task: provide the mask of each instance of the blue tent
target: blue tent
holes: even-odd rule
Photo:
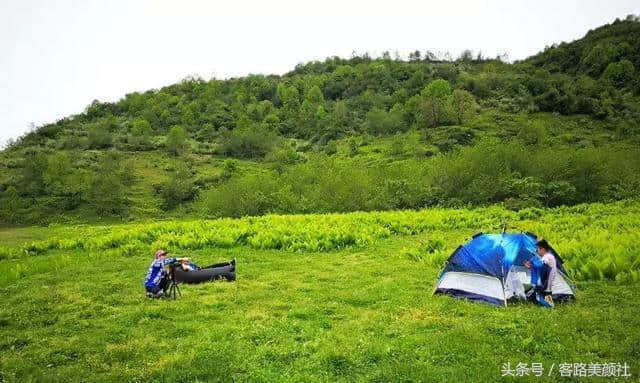
[[[531,271],[524,267],[524,262],[536,256],[537,237],[530,233],[518,233],[486,234],[480,233],[473,236],[472,240],[456,249],[448,260],[437,282],[434,293],[447,294],[457,297],[503,306],[507,306],[507,301],[511,299],[525,299],[525,286],[531,283]],[[556,257],[557,274],[552,287],[552,296],[556,302],[575,297],[574,287],[567,275],[563,266],[563,262],[555,250],[551,249],[552,254]]]

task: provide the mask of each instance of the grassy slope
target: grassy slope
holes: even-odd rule
[[[633,146],[638,145],[638,138],[634,136],[620,136],[615,132],[615,127],[606,122],[594,120],[585,116],[563,116],[546,113],[526,114],[511,114],[488,109],[463,126],[448,126],[430,129],[429,138],[424,142],[421,132],[410,132],[401,134],[401,139],[404,143],[403,153],[392,153],[394,136],[369,137],[368,142],[363,143],[363,137],[356,135],[356,141],[361,145],[355,158],[369,163],[399,161],[415,156],[415,149],[419,147],[432,153],[438,153],[436,143],[456,135],[461,131],[472,132],[474,142],[485,137],[494,137],[505,139],[516,137],[525,126],[538,123],[544,127],[544,144],[579,148],[591,146],[599,147],[604,145]],[[132,162],[136,181],[127,189],[127,196],[130,201],[130,210],[126,218],[138,220],[143,219],[165,217],[176,218],[196,215],[197,206],[192,203],[187,203],[171,211],[163,211],[160,198],[153,193],[153,185],[168,181],[177,162],[186,162],[191,164],[194,171],[194,179],[215,177],[219,175],[226,157],[220,155],[201,153],[196,150],[197,143],[192,142],[193,150],[190,154],[177,158],[168,154],[161,148],[147,152],[121,152],[123,160]],[[5,182],[10,179],[20,179],[19,165],[24,155],[24,149],[9,152],[0,152],[0,182]],[[50,219],[54,222],[93,222],[104,219],[97,218],[94,213],[85,206],[70,212],[63,212]],[[259,172],[271,165],[263,161],[238,160],[240,173]],[[101,151],[86,150],[78,152],[78,157],[82,167],[99,162]],[[348,143],[349,137],[338,140],[338,156],[348,158]],[[55,141],[51,140],[48,146],[50,153],[56,152]],[[213,183],[206,183],[203,189],[211,187]]]
[[[223,250],[210,248],[189,252],[200,264],[238,257],[240,277],[236,283],[218,283],[183,287],[183,298],[177,301],[149,301],[141,295],[141,281],[150,257],[144,251],[125,258],[118,249],[95,252],[54,250],[38,256],[15,260],[43,265],[17,281],[6,281],[0,285],[0,370],[7,381],[218,381],[497,381],[502,363],[542,362],[547,368],[557,363],[628,362],[635,377],[640,373],[637,362],[640,351],[640,292],[632,286],[619,286],[609,282],[581,282],[577,301],[548,311],[531,305],[516,305],[503,309],[430,295],[440,267],[402,255],[405,248],[413,248],[432,238],[444,240],[444,251],[448,253],[474,233],[467,229],[427,231],[415,236],[393,236],[364,247],[328,252],[300,253],[239,247]],[[628,228],[599,218],[577,217],[585,226],[574,226],[569,215],[559,222],[559,251],[572,243],[564,234],[575,229],[577,238],[590,230],[625,233]],[[13,246],[46,235],[64,235],[69,230],[63,226],[46,229],[10,229],[0,233]],[[540,224],[524,221],[519,225],[541,229]],[[3,260],[5,273],[11,260]],[[105,228],[92,231],[98,233],[109,231]]]

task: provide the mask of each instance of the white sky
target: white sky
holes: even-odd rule
[[[142,91],[171,84],[189,75],[199,75],[205,79],[241,76],[251,73],[281,74],[293,69],[296,64],[335,55],[348,58],[353,50],[377,55],[386,50],[404,55],[413,50],[449,51],[456,56],[464,49],[480,50],[489,57],[506,52],[511,60],[521,59],[540,51],[547,45],[580,38],[590,29],[640,11],[640,0],[550,0],[388,1],[252,1],[68,0],[0,0],[0,144],[27,131],[30,122],[38,125],[80,112],[93,100],[114,101],[133,91]]]

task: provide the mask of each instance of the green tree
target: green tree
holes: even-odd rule
[[[96,214],[100,216],[121,215],[126,209],[128,202],[126,195],[126,191],[120,170],[120,161],[116,154],[108,154],[101,162],[95,172],[90,175],[86,199],[89,206]]]
[[[300,107],[300,98],[298,89],[294,86],[281,83],[278,84],[276,93],[281,105],[280,111],[282,124],[280,126],[281,132],[287,134],[295,132],[297,128],[296,121]]]
[[[130,144],[134,145],[137,149],[145,149],[151,147],[150,138],[152,131],[151,125],[145,118],[139,117],[134,119],[131,126],[131,133]]]
[[[90,125],[88,129],[88,137],[87,144],[90,149],[100,149],[107,148],[112,146],[113,138],[107,126],[104,122],[97,122]]]
[[[346,103],[342,100],[335,103],[331,112],[330,124],[333,129],[338,132],[344,133],[348,131],[351,122],[350,117],[350,113]]]
[[[422,102],[421,106],[422,120],[428,127],[436,127],[441,125],[445,121],[448,107],[450,102],[451,90],[448,81],[441,79],[432,81],[421,93]]]
[[[324,128],[327,121],[327,114],[324,107],[324,98],[322,92],[318,86],[313,86],[307,94],[301,106],[299,115],[300,121],[299,127],[301,130],[302,136],[309,137],[317,133]]]
[[[196,195],[196,189],[193,180],[192,170],[184,163],[180,162],[175,165],[173,174],[170,175],[169,180],[159,185],[157,192],[162,199],[162,205],[163,209],[168,210],[172,209],[185,202],[193,200]]]
[[[207,123],[203,124],[198,134],[198,135],[201,140],[209,142],[210,141],[214,138],[215,134],[215,130],[212,124],[210,123]]]
[[[387,114],[385,110],[375,107],[366,113],[365,126],[367,132],[373,135],[378,135],[385,134],[389,133],[389,122]]]
[[[238,173],[239,168],[238,163],[238,161],[234,159],[226,159],[223,163],[221,173],[221,178],[223,179],[227,179],[231,178],[234,174]]]
[[[3,222],[10,223],[16,223],[21,215],[21,211],[23,204],[17,189],[13,186],[9,186],[2,194],[0,200],[0,218]]]
[[[283,145],[273,149],[266,155],[265,160],[270,163],[273,169],[280,173],[284,172],[287,166],[296,163],[298,159],[298,155],[296,151],[292,146],[288,145]]]
[[[531,123],[524,125],[519,132],[517,136],[527,145],[535,145],[543,143],[546,135],[546,130],[543,124],[539,121],[535,121]]]
[[[405,145],[404,138],[401,134],[396,134],[393,138],[389,151],[389,154],[393,156],[399,156],[405,153]]]
[[[49,194],[58,195],[66,195],[68,184],[68,179],[72,172],[72,165],[69,156],[64,152],[58,152],[48,157],[47,162],[47,167],[43,175],[43,179]]]
[[[182,112],[181,121],[182,126],[185,126],[188,131],[194,131],[197,129],[199,114],[199,106],[197,102],[193,101],[182,108]]]
[[[34,196],[40,195],[45,192],[45,185],[44,177],[48,164],[46,155],[39,151],[34,151],[36,152],[29,153],[24,160],[22,166],[22,176],[20,182],[20,188],[23,193]]]
[[[476,110],[476,105],[475,100],[472,94],[465,90],[457,89],[453,91],[451,102],[453,110],[457,123],[461,125],[465,121],[471,118],[475,114]]]
[[[279,132],[281,123],[279,116],[274,112],[272,112],[267,115],[264,119],[264,126],[265,126],[271,131],[275,132]]]
[[[337,153],[338,151],[338,149],[337,144],[335,140],[329,140],[324,148],[324,152],[328,155],[333,155]]]
[[[263,124],[250,123],[246,125],[242,124],[237,128],[230,131],[226,129],[220,129],[221,147],[222,154],[243,158],[252,159],[262,158],[278,143],[279,139],[277,133],[271,130]]]
[[[166,148],[169,153],[175,156],[182,155],[187,149],[188,145],[187,138],[187,134],[184,128],[180,126],[176,125],[169,130],[166,140]]]
[[[615,63],[610,63],[605,70],[602,77],[614,86],[619,88],[623,88],[628,87],[633,85],[635,70],[634,66],[631,61],[625,59]]]
[[[407,131],[409,127],[406,109],[402,103],[395,103],[387,115],[387,130],[391,133],[403,132]]]

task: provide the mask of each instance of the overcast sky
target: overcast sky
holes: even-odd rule
[[[32,122],[38,125],[80,112],[93,100],[114,101],[131,92],[156,88],[173,83],[189,75],[198,75],[206,79],[242,76],[250,73],[281,74],[290,70],[298,63],[333,56],[349,57],[353,51],[377,55],[384,51],[397,51],[404,56],[411,50],[449,51],[456,56],[465,48],[491,56],[505,52],[511,60],[522,59],[541,50],[547,45],[580,38],[590,29],[640,11],[640,0],[620,0],[452,1],[347,1],[219,1],[57,0],[0,0],[0,143],[23,134]]]

